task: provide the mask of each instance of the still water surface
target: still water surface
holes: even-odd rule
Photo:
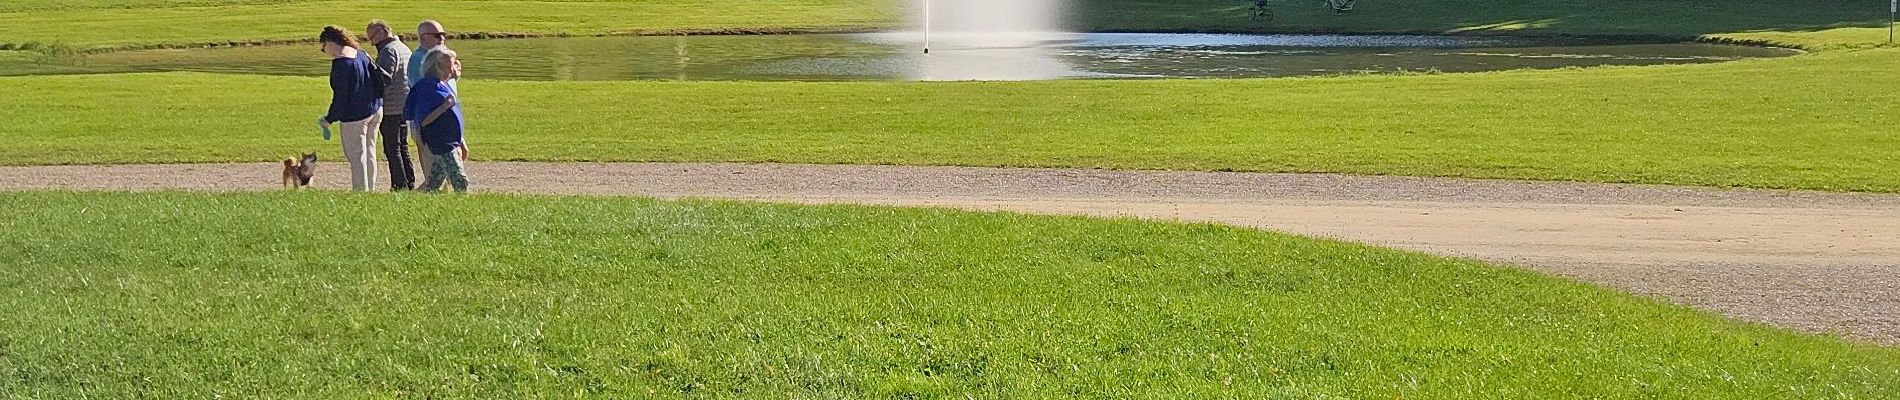
[[[1462,36],[1158,34],[933,35],[930,55],[922,52],[923,35],[912,33],[544,38],[455,41],[450,45],[463,55],[468,77],[475,79],[521,80],[701,80],[726,81],[1011,80],[1114,78],[1200,78],[1279,77],[1420,71],[1467,72],[1536,68],[1706,63],[1797,54],[1794,50],[1696,43],[1611,43],[1578,39],[1540,39]],[[29,72],[0,70],[0,75],[145,71],[175,71],[314,76],[327,73],[329,67],[315,45],[133,51],[51,59]]]

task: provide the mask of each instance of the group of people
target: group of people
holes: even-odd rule
[[[383,155],[388,164],[392,191],[417,190],[436,192],[446,183],[458,192],[467,192],[468,183],[464,167],[468,155],[464,136],[462,107],[457,98],[461,64],[456,53],[445,46],[448,34],[437,21],[424,21],[417,27],[419,46],[411,52],[383,20],[371,21],[364,32],[379,54],[372,60],[349,31],[337,26],[326,26],[319,37],[323,52],[331,57],[330,84],[333,94],[328,113],[317,121],[327,133],[331,123],[340,123],[339,132],[354,191],[369,191],[375,186],[376,158],[373,150],[376,137],[380,134]],[[417,152],[413,164],[408,148],[410,141],[416,142]],[[424,180],[416,182],[418,171]]]

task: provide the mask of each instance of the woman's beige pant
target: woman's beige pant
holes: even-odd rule
[[[376,169],[376,141],[381,119],[381,114],[375,114],[364,120],[341,123],[341,137],[344,156],[349,165],[351,186],[354,191],[369,191],[375,187]]]

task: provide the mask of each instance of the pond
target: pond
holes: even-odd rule
[[[896,80],[1017,80],[1111,78],[1203,78],[1280,77],[1421,71],[1459,72],[1599,66],[1704,63],[1799,54],[1796,50],[1698,43],[1605,42],[1600,40],[1454,36],[1380,35],[1284,35],[1108,33],[1025,35],[932,35],[930,54],[923,53],[924,36],[916,33],[835,34],[726,36],[634,36],[508,39],[451,41],[450,45],[463,55],[467,77],[474,79],[520,80],[588,80],[837,81]],[[224,48],[130,51],[67,57],[38,57],[32,64],[0,63],[0,75],[169,71],[318,76],[329,68],[314,44]]]

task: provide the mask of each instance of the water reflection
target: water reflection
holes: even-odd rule
[[[936,81],[957,80],[1039,80],[1092,76],[1095,75],[1061,58],[1064,46],[1082,41],[1085,35],[1066,33],[936,33],[930,39],[931,53],[921,53],[922,33],[852,34],[852,39],[894,48],[918,49],[890,61],[904,71],[900,76],[910,80]]]

